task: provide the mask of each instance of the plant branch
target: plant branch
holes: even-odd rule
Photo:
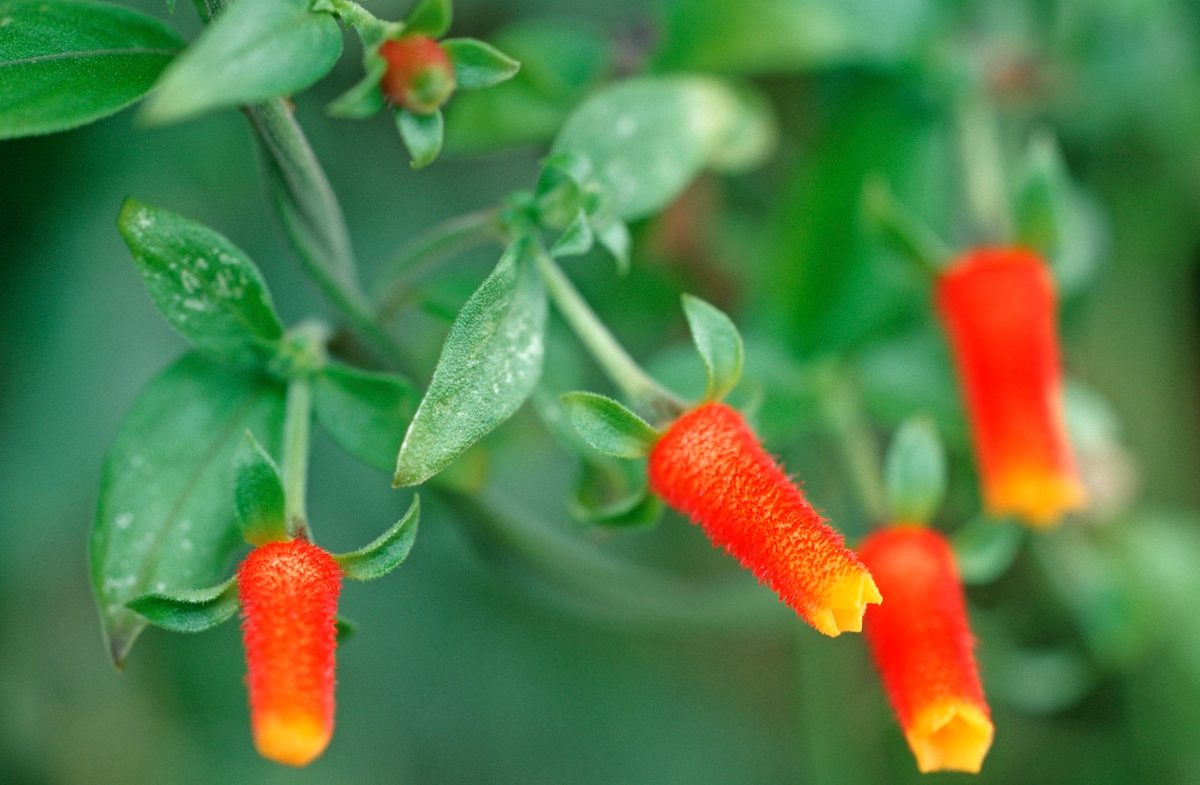
[[[881,470],[881,455],[861,407],[857,393],[840,368],[832,367],[826,370],[821,386],[821,407],[826,420],[833,432],[834,440],[839,448],[843,465],[853,484],[864,510],[873,523],[882,523],[887,515],[885,488]]]
[[[307,519],[306,502],[307,471],[311,429],[312,406],[310,382],[308,376],[296,376],[289,381],[287,389],[283,444],[283,475],[285,498],[285,517],[288,533],[293,536],[310,537]]]
[[[986,243],[1004,243],[1013,236],[1014,223],[1006,185],[1004,159],[997,114],[993,107],[982,94],[971,94],[960,99],[956,108],[956,115],[968,201],[976,224]]]

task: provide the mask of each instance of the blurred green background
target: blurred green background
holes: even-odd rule
[[[863,403],[880,444],[905,415],[928,410],[941,424],[953,454],[951,503],[938,522],[959,533],[984,676],[998,733],[979,783],[1200,783],[1200,554],[1197,312],[1200,296],[1200,7],[1186,0],[966,3],[909,0],[461,1],[453,32],[491,39],[527,64],[516,84],[458,99],[448,117],[451,156],[413,173],[390,123],[331,121],[321,108],[358,77],[352,41],[338,70],[297,101],[298,113],[343,203],[367,281],[417,231],[531,185],[547,142],[570,107],[602,83],[641,70],[714,72],[748,78],[768,94],[781,126],[779,149],[765,167],[734,180],[704,177],[667,214],[638,226],[634,272],[620,279],[598,254],[570,264],[568,270],[621,339],[669,381],[694,388],[702,372],[689,353],[676,294],[686,289],[726,307],[746,332],[751,357],[742,400],[758,399],[758,426],[813,498],[852,539],[869,528],[810,394],[826,368],[844,368],[849,400]],[[73,133],[0,143],[0,324],[0,783],[234,783],[611,784],[908,783],[920,780],[858,638],[820,639],[678,517],[646,531],[605,531],[573,521],[565,503],[576,468],[528,410],[488,439],[488,499],[507,519],[499,523],[454,499],[430,497],[413,557],[388,580],[345,588],[343,610],[361,629],[339,652],[338,730],[327,754],[305,771],[286,770],[257,759],[250,742],[236,625],[194,637],[147,631],[121,675],[107,661],[87,581],[85,551],[103,453],[139,389],[183,348],[154,310],[113,224],[126,194],[200,220],[229,236],[262,266],[285,320],[331,313],[286,254],[262,200],[247,128],[234,111],[163,129],[139,128],[130,111]],[[1007,171],[1015,182],[1035,131],[1055,137],[1071,176],[1063,232],[1051,253],[1060,282],[1073,429],[1098,509],[1009,553],[1015,537],[967,523],[978,505],[953,382],[920,279],[863,228],[859,200],[865,177],[882,173],[902,199],[956,244],[973,243],[948,87],[965,72],[982,73],[1000,110]],[[311,515],[322,545],[353,549],[393,522],[410,498],[322,438],[312,464]],[[477,249],[438,270],[398,334],[430,370],[452,313],[495,261],[496,249]],[[547,358],[547,389],[608,389],[559,324]],[[198,29],[190,8],[138,3],[190,36]],[[383,1],[375,12],[398,18],[405,5]]]

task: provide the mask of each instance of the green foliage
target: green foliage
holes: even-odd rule
[[[194,633],[208,630],[232,618],[240,608],[236,580],[232,578],[226,582],[203,589],[148,593],[128,602],[127,607],[141,616],[154,626],[174,632]]]
[[[596,181],[611,200],[611,212],[625,220],[644,217],[665,207],[703,168],[744,169],[762,160],[772,146],[775,132],[772,119],[762,103],[722,81],[701,77],[642,77],[625,81],[594,95],[568,118],[553,146],[555,153],[572,152],[590,161]]]
[[[234,457],[243,444],[246,429],[261,435],[265,444],[279,444],[283,412],[282,388],[258,377],[233,374],[199,355],[189,354],[166,370],[147,386],[126,416],[105,460],[99,500],[90,540],[91,577],[113,662],[121,666],[146,620],[124,607],[134,597],[209,584],[218,578],[240,541],[233,493]]]
[[[455,70],[456,84],[459,89],[472,90],[491,87],[511,79],[520,70],[520,63],[487,43],[472,38],[446,39],[442,45],[453,64]]]
[[[313,401],[316,419],[341,447],[367,464],[383,472],[390,472],[394,466],[397,452],[420,399],[419,393],[408,380],[394,374],[370,372],[333,362],[313,379]]]
[[[415,497],[409,509],[400,520],[368,545],[352,552],[334,555],[334,558],[347,578],[359,581],[374,580],[387,574],[397,567],[406,559],[412,548],[416,536],[420,512],[419,497]]]
[[[682,298],[682,304],[693,340],[706,368],[707,376],[705,400],[721,400],[736,386],[741,376],[744,362],[744,350],[740,333],[728,316],[710,304],[696,297],[684,294]]]
[[[462,307],[444,344],[432,380],[409,427],[398,455],[394,479],[394,486],[418,485],[438,473],[456,457],[508,418],[523,404],[541,375],[547,307],[545,288],[534,264],[534,254],[542,252],[531,239],[521,239],[508,248],[495,269]]]
[[[629,477],[630,470],[620,464],[604,463],[585,459],[579,479],[569,500],[569,508],[576,518],[585,523],[612,528],[644,528],[653,526],[661,520],[665,507],[662,501],[650,491],[643,477],[640,483],[632,481]]]
[[[885,459],[884,477],[890,518],[896,522],[929,523],[942,505],[947,485],[945,453],[935,426],[928,418],[915,417],[903,423],[894,437]]]
[[[214,109],[261,102],[303,90],[327,74],[342,55],[342,32],[332,15],[310,11],[310,0],[234,0],[165,72],[141,112],[147,121],[157,123],[180,121]]]
[[[122,109],[142,97],[183,46],[182,40],[171,30],[158,21],[128,9],[103,3],[36,0],[0,0],[0,18],[5,22],[0,38],[0,139],[62,131],[98,120]]]
[[[572,425],[588,444],[601,452],[614,457],[629,458],[642,457],[649,453],[659,435],[655,429],[622,404],[605,396],[588,392],[573,392],[562,395],[562,402]]]
[[[247,431],[244,443],[236,458],[235,473],[235,505],[243,539],[256,546],[270,542],[286,540],[288,536],[285,509],[285,492],[278,468],[272,458],[251,433]]]
[[[208,228],[173,213],[127,199],[118,217],[118,228],[133,255],[155,305],[172,326],[196,348],[229,362],[250,365],[260,364],[275,351],[283,331],[263,279],[253,262],[227,239]]]
[[[406,33],[425,35],[434,38],[441,38],[449,29],[452,22],[452,3],[448,0],[417,0],[411,8],[404,20],[404,29]]]
[[[996,521],[980,514],[958,527],[951,538],[961,579],[968,585],[987,585],[997,580],[1009,570],[1020,553],[1020,549],[1026,538],[1027,529],[1013,521]]]
[[[395,114],[398,129],[411,158],[411,164],[414,169],[420,169],[432,163],[441,152],[444,136],[444,119],[440,110],[427,114],[417,114],[404,109],[396,109]]]
[[[595,235],[585,212],[580,209],[575,217],[553,244],[550,250],[551,255],[555,257],[562,257],[580,255],[588,252],[595,243]]]

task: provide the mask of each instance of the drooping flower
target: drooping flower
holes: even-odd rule
[[[343,573],[329,553],[301,538],[271,543],[255,548],[240,565],[236,578],[243,615],[243,633],[248,669],[247,679],[255,746],[261,755],[276,762],[303,767],[322,753],[331,739],[334,721],[334,678],[337,604]]]
[[[433,113],[449,99],[456,87],[455,68],[443,47],[432,38],[421,35],[407,35],[386,41],[379,47],[379,55],[386,61],[386,69],[379,85],[383,94],[392,104],[421,115]]]
[[[649,454],[649,480],[651,488],[672,506],[701,525],[714,543],[725,548],[817,630],[832,637],[844,631],[861,631],[865,605],[880,602],[880,593],[863,563],[844,544],[842,536],[826,524],[776,462],[769,455],[737,411],[722,403],[708,403],[692,409],[670,425]]]
[[[921,772],[948,770],[978,772],[992,742],[994,730],[973,654],[974,643],[967,619],[962,589],[951,548],[939,533],[916,525],[901,525],[877,531],[863,542],[858,553],[874,576],[887,601],[866,611],[865,633],[886,691]]]
[[[1034,525],[1052,525],[1067,511],[1081,509],[1086,503],[1086,494],[1078,473],[1066,432],[1062,408],[1060,352],[1056,326],[1056,297],[1053,281],[1041,258],[1021,248],[982,248],[971,251],[943,272],[937,281],[937,305],[958,365],[981,474],[985,504],[992,514],[1014,514]]]

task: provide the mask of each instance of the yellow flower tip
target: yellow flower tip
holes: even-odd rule
[[[255,746],[261,756],[281,764],[298,767],[306,766],[319,756],[329,744],[333,730],[308,713],[269,713],[258,718],[254,730]]]
[[[917,714],[904,735],[916,759],[919,770],[923,773],[946,770],[973,773],[978,773],[993,741],[994,729],[992,722],[978,706],[960,701],[943,701],[926,708]]]
[[[883,599],[870,573],[863,569],[839,576],[831,585],[826,594],[825,606],[813,614],[812,624],[820,632],[831,637],[836,637],[843,632],[862,632],[863,618],[867,604],[879,604]]]
[[[1083,510],[1088,504],[1088,495],[1082,483],[1075,477],[1067,474],[1042,471],[1010,472],[998,482],[989,494],[988,507],[991,513],[999,515],[1013,514],[1029,525],[1038,528],[1049,528],[1057,524],[1065,513]]]

